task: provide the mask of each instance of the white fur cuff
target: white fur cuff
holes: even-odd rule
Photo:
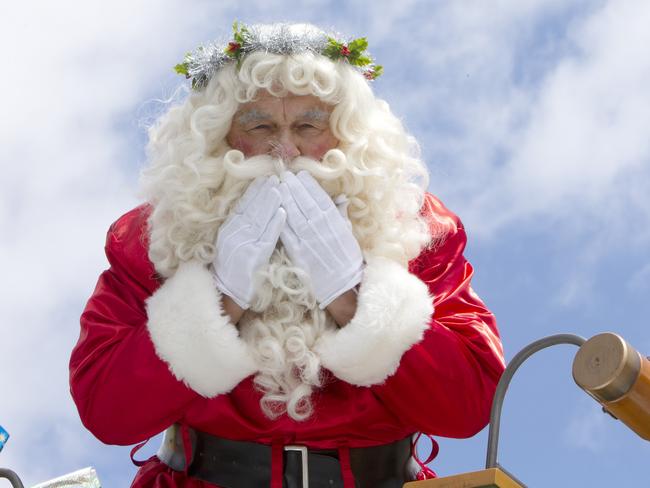
[[[375,257],[368,261],[359,292],[356,314],[348,324],[338,331],[331,331],[322,337],[316,345],[316,352],[320,355],[323,366],[339,378],[354,385],[365,386],[381,383],[397,371],[402,355],[421,339],[430,322],[433,311],[433,301],[425,284],[397,263],[391,260]]]
[[[255,364],[238,332],[222,309],[220,292],[216,288],[211,274],[207,268],[198,262],[182,262],[175,274],[166,281],[147,301],[148,322],[147,326],[158,356],[167,363],[173,375],[204,397],[213,397],[230,391],[242,380],[256,371]]]

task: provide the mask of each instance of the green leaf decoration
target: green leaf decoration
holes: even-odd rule
[[[379,65],[374,65],[371,57],[366,51],[368,47],[367,37],[363,37],[349,41],[340,41],[332,37],[328,37],[325,46],[321,48],[320,53],[333,61],[346,62],[353,66],[359,67],[363,76],[369,80],[373,80],[383,74],[383,67]],[[235,61],[239,70],[244,57],[251,49],[251,44],[254,40],[244,24],[234,21],[232,26],[233,30],[233,37],[223,51],[227,56]],[[191,79],[192,89],[202,89],[209,82],[209,77],[202,70],[203,64],[210,64],[198,59],[194,53],[187,53],[183,62],[174,66],[175,72]],[[190,75],[190,67],[197,73],[201,74]],[[197,51],[202,51],[205,49],[202,45]],[[221,62],[225,59],[221,57]]]
[[[185,63],[180,63],[176,65],[175,65],[174,69],[177,74],[181,74],[186,76],[186,77],[190,76],[188,71],[189,67],[187,62],[183,62]]]
[[[368,46],[368,42],[366,38],[364,37],[351,41],[348,46],[351,52],[360,54],[365,50],[366,50]]]
[[[233,24],[233,35],[234,41],[242,45],[246,42],[245,38],[248,34],[248,31],[244,24],[240,25],[236,20]]]
[[[333,60],[339,59],[344,56],[341,54],[341,50],[344,45],[341,43],[330,37],[328,39],[328,43],[323,52],[323,54]]]
[[[372,61],[370,57],[364,56],[352,57],[351,55],[350,59],[350,63],[356,66],[365,66],[372,63]]]
[[[342,44],[335,39],[331,37],[328,37],[328,47],[332,47],[338,49],[340,48]]]

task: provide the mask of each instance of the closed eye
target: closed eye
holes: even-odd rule
[[[298,127],[298,129],[302,131],[307,130],[321,130],[321,128],[311,124],[305,124],[300,124]]]
[[[256,131],[267,131],[272,129],[272,126],[268,124],[260,124],[248,129],[247,128],[247,132]]]

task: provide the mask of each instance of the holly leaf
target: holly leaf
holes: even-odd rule
[[[245,44],[245,38],[248,34],[248,28],[243,24],[240,25],[236,20],[233,24],[233,39],[241,45]]]
[[[189,67],[186,61],[185,63],[180,63],[176,65],[175,65],[174,69],[177,74],[181,74],[186,76],[186,77],[190,76],[188,71]]]
[[[370,58],[366,56],[359,56],[352,58],[351,56],[350,61],[350,63],[356,66],[365,66],[371,63],[372,62],[371,58]]]
[[[348,48],[349,48],[351,52],[360,54],[365,50],[367,49],[368,45],[368,43],[367,38],[363,37],[352,41],[348,44]]]
[[[328,39],[328,43],[323,52],[323,54],[333,60],[337,59],[341,57],[341,49],[343,44],[330,37]]]
[[[341,47],[342,43],[331,37],[328,37],[328,46],[331,46],[335,48],[339,48]]]
[[[241,36],[239,30],[239,25],[237,21],[234,21],[233,26],[233,37],[235,41],[241,44]]]

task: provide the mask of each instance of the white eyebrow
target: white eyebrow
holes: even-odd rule
[[[314,108],[309,110],[302,114],[301,118],[309,120],[318,121],[325,121],[329,120],[330,114],[326,111],[318,108]]]
[[[257,109],[250,109],[240,114],[237,118],[238,123],[241,125],[245,125],[253,121],[267,120],[271,118],[270,114],[263,112]]]

